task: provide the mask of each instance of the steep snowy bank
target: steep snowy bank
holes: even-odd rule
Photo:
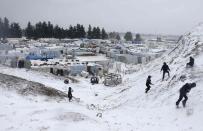
[[[130,76],[125,84],[125,88],[131,88],[117,95],[113,94],[107,99],[111,105],[123,105],[118,108],[105,112],[104,116],[111,116],[111,119],[108,121],[114,126],[113,130],[137,130],[141,131],[154,130],[158,130],[171,131],[169,130],[182,131],[180,130],[189,131],[187,130],[196,131],[203,130],[202,120],[203,118],[203,88],[201,88],[203,84],[202,80],[203,80],[203,38],[203,25],[201,25],[196,28],[190,33],[182,37],[178,43],[178,45],[175,49],[170,52],[166,53],[163,57],[152,62],[145,66],[138,72]],[[189,98],[186,109],[175,109],[175,103],[178,98],[179,89],[186,82],[197,82],[197,87],[192,90],[189,95]],[[167,62],[171,69],[171,77],[166,81],[161,81],[162,73],[159,72],[163,62]],[[152,82],[154,84],[148,94],[144,93],[145,86],[145,82],[148,75],[152,75]],[[195,66],[192,68],[186,68],[186,64],[189,60],[190,55],[195,58]],[[181,81],[180,78],[184,74],[186,77],[185,81]]]

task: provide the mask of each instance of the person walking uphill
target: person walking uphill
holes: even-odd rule
[[[187,63],[186,67],[193,67],[194,65],[194,58],[192,57],[190,57],[190,59],[189,63]]]
[[[146,84],[147,88],[145,89],[145,93],[146,93],[150,90],[151,86],[149,85],[153,85],[151,82],[151,76],[149,75],[147,79]]]
[[[166,62],[164,62],[162,67],[161,70],[162,71],[163,69],[163,73],[162,82],[164,80],[165,74],[166,73],[168,73],[168,77],[170,77],[170,72],[169,74],[170,69],[168,65],[167,66]]]
[[[73,96],[72,95],[73,90],[71,89],[73,88],[69,87],[68,93],[69,103],[71,101]]]
[[[184,100],[182,102],[184,108],[186,105],[186,101],[188,100],[187,93],[189,93],[192,88],[196,87],[196,83],[186,83],[185,86],[184,84],[180,90],[180,93],[179,98],[176,103],[177,109],[179,106],[180,101],[183,99],[184,96]]]

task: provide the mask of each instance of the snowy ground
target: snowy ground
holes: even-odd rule
[[[155,131],[159,130],[168,131],[202,131],[203,127],[202,123],[203,117],[203,62],[203,25],[197,27],[190,33],[185,35],[179,42],[177,47],[170,52],[168,52],[162,57],[147,64],[142,66],[138,72],[125,76],[122,84],[116,87],[106,87],[101,84],[97,85],[92,85],[89,83],[89,79],[81,79],[79,83],[73,84],[65,85],[62,78],[56,77],[49,74],[40,73],[35,71],[27,71],[23,69],[13,69],[2,66],[0,68],[0,73],[16,76],[31,81],[38,82],[61,91],[66,92],[70,85],[74,90],[73,95],[81,100],[79,103],[75,101],[70,103],[65,99],[61,101],[49,100],[44,99],[45,96],[34,97],[30,96],[22,96],[13,92],[0,88],[1,92],[0,101],[0,123],[3,123],[0,130],[24,131],[31,130],[47,131],[66,130],[70,129],[76,131],[138,131]],[[175,109],[175,103],[178,98],[178,90],[186,82],[197,82],[197,87],[191,90],[188,96],[189,98],[186,108]],[[161,81],[162,73],[159,71],[164,61],[168,63],[171,69],[171,77],[166,81]],[[148,94],[144,94],[145,86],[145,82],[148,75],[152,75],[152,82],[154,84]],[[194,68],[184,68],[191,55],[195,58],[195,64]],[[186,76],[186,81],[180,81],[181,74]],[[102,117],[96,117],[97,113],[102,113]]]

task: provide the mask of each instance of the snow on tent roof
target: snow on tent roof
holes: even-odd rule
[[[108,61],[108,59],[104,56],[78,56],[77,59],[82,62],[89,62],[102,61]]]
[[[102,66],[100,64],[92,63],[88,63],[87,66]]]

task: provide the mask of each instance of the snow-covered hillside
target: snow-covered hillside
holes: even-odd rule
[[[60,101],[51,99],[50,101],[48,96],[41,96],[35,97],[31,95],[29,96],[22,96],[12,91],[1,88],[0,103],[0,124],[1,122],[0,130],[25,131],[34,131],[38,130],[43,131],[71,130],[78,131],[150,131],[155,131],[159,130],[168,131],[199,131],[203,130],[202,120],[203,120],[203,65],[203,24],[193,29],[191,32],[181,37],[176,48],[169,52],[168,52],[162,57],[142,66],[139,71],[133,74],[124,76],[124,80],[122,84],[116,87],[106,87],[101,84],[95,85],[91,85],[87,79],[81,79],[79,83],[66,85],[64,84],[62,79],[48,74],[44,74],[33,71],[27,71],[23,69],[13,69],[2,66],[0,68],[0,73],[16,76],[31,81],[38,82],[66,93],[69,86],[73,87],[73,95],[82,101],[78,102],[75,101],[70,103],[65,99]],[[186,82],[197,82],[197,87],[191,90],[188,96],[189,98],[186,108],[175,109],[175,103],[178,98],[179,89]],[[164,61],[167,62],[171,70],[171,77],[166,81],[162,81],[162,72],[159,71]],[[154,84],[148,94],[144,94],[147,75],[152,75],[152,83]],[[186,68],[185,66],[191,56],[195,57],[195,66],[192,68]],[[185,80],[180,80],[181,75],[187,76]],[[97,113],[102,113],[102,117],[97,117]]]
[[[105,112],[107,116],[112,116],[111,123],[115,125],[115,130],[137,130],[141,131],[156,130],[161,130],[168,131],[172,130],[181,131],[189,131],[187,130],[196,131],[203,130],[202,119],[203,121],[203,91],[202,87],[203,73],[203,25],[198,25],[192,32],[187,34],[180,39],[176,48],[171,51],[167,53],[161,58],[154,61],[145,66],[138,72],[130,76],[125,84],[126,91],[117,95],[112,94],[109,98],[109,103],[117,103],[117,105],[121,105],[120,107],[110,111]],[[189,94],[189,98],[186,109],[175,109],[175,103],[179,96],[179,90],[182,85],[187,82],[197,82],[197,87],[192,90]],[[161,81],[162,75],[160,71],[163,62],[167,62],[171,69],[171,77],[166,81]],[[146,79],[148,75],[152,75],[152,82],[154,85],[150,91],[147,95],[144,93],[145,83]],[[186,63],[189,62],[190,55],[194,57],[196,62],[194,68],[186,68]],[[183,75],[187,76],[185,80],[181,82],[180,77]]]

